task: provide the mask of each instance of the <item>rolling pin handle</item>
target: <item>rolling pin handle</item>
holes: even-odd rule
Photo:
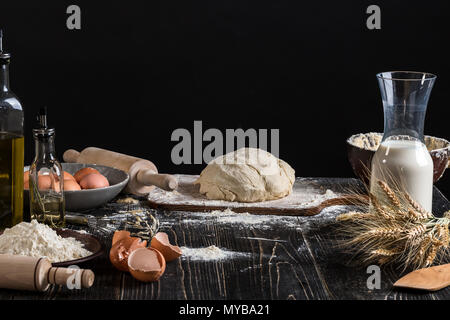
[[[148,186],[153,185],[167,191],[171,191],[175,190],[178,186],[178,181],[174,176],[166,174],[158,174],[151,170],[140,170],[137,175],[137,179],[140,183]]]
[[[54,284],[65,286],[67,286],[69,281],[73,281],[75,286],[77,281],[77,277],[81,277],[79,279],[79,283],[82,287],[77,289],[88,288],[92,286],[94,281],[95,276],[93,272],[89,269],[67,268],[63,268],[53,267],[49,270],[48,277],[49,283]]]
[[[68,163],[77,163],[78,159],[80,156],[80,152],[77,151],[73,149],[69,149],[65,151],[63,155],[63,160]]]

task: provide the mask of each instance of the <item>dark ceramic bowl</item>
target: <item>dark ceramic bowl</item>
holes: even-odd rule
[[[348,159],[355,175],[365,182],[368,182],[370,175],[371,164],[372,158],[381,141],[382,133],[362,133],[360,134],[356,134],[347,139],[347,147]],[[443,176],[445,169],[449,166],[450,148],[450,142],[444,139],[430,136],[425,136],[425,143],[429,151],[432,158],[434,167],[433,178],[434,182],[438,181]],[[354,142],[356,138],[363,136],[363,135],[367,137],[376,135],[376,139],[367,139],[368,145],[364,148],[357,146]]]
[[[92,164],[62,163],[63,170],[73,175],[82,168],[87,167],[91,167],[97,170],[108,179],[110,186],[96,189],[89,189],[73,191],[64,191],[65,201],[65,209],[68,211],[79,211],[96,208],[106,203],[115,197],[124,189],[128,182],[129,178],[128,174],[121,170],[110,167]],[[29,190],[24,190],[24,201],[29,201]],[[25,167],[26,172],[30,167]]]
[[[82,263],[87,262],[96,258],[102,255],[104,251],[103,244],[99,240],[99,239],[92,235],[88,234],[83,234],[74,230],[64,229],[56,229],[57,234],[64,238],[72,237],[79,241],[83,244],[85,249],[89,250],[92,254],[88,256],[75,260],[67,261],[52,263],[52,267],[67,267],[73,265],[78,265]]]
[[[100,240],[94,236],[89,234],[85,234],[78,232],[74,230],[66,229],[55,229],[56,233],[60,236],[64,238],[68,238],[69,237],[74,238],[82,243],[85,249],[89,250],[91,253],[91,255],[81,258],[73,260],[52,263],[52,267],[67,267],[73,265],[78,265],[82,263],[90,261],[102,255],[104,251],[104,247]],[[3,231],[0,231],[0,235],[2,235]]]

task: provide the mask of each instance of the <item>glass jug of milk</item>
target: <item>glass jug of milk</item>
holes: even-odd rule
[[[372,160],[371,171],[370,192],[382,200],[385,196],[379,186],[378,181],[383,181],[393,188],[407,193],[429,213],[432,209],[433,173],[433,161],[425,145],[423,136],[424,122],[427,105],[436,76],[429,73],[397,71],[377,74],[377,78],[381,92],[384,112],[384,133],[381,143]]]

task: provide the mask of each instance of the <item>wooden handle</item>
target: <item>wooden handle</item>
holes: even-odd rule
[[[151,170],[140,170],[137,175],[137,181],[144,185],[153,185],[158,187],[164,190],[171,191],[175,190],[178,186],[178,181],[174,176],[166,174],[158,174]]]
[[[77,163],[80,156],[80,152],[77,151],[73,149],[68,149],[68,150],[64,152],[63,156],[63,160],[68,163]]]
[[[94,273],[88,269],[64,268],[51,267],[48,273],[48,279],[49,283],[54,284],[60,285],[67,286],[69,280],[76,289],[76,285],[78,284],[82,287],[77,289],[92,287],[95,277]]]
[[[42,291],[46,291],[50,284],[68,285],[68,280],[72,280],[73,288],[79,284],[81,288],[87,288],[93,285],[95,275],[91,270],[71,268],[54,268],[48,259],[17,255],[12,255],[0,254],[0,288],[14,289],[19,290]]]
[[[157,168],[151,161],[95,147],[89,147],[80,152],[72,149],[66,151],[63,156],[64,162],[74,162],[88,164],[98,164],[113,167],[124,171],[128,173],[130,177],[128,184],[125,191],[140,196],[146,196],[153,190],[155,186],[165,190],[171,191],[177,188],[178,183],[175,177],[168,175],[158,174]]]

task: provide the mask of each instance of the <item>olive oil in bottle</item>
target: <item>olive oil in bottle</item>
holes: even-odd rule
[[[36,219],[38,222],[45,223],[54,228],[59,227],[64,227],[65,223],[65,218],[64,183],[62,166],[56,158],[54,142],[55,134],[55,129],[47,127],[47,110],[44,108],[40,110],[38,118],[38,127],[32,130],[35,141],[35,157],[30,167],[29,185],[30,191],[30,214],[32,219]]]
[[[24,145],[24,137],[14,135],[8,133],[0,132],[0,230],[6,227],[10,227],[22,221],[23,211],[23,189]]]
[[[23,185],[24,163],[23,110],[21,104],[15,95],[10,91],[9,84],[9,71],[10,55],[3,52],[2,44],[3,36],[2,30],[0,30],[0,230],[15,225],[23,220]]]

